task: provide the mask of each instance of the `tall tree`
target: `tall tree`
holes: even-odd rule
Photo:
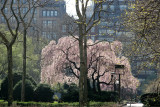
[[[133,42],[132,47],[132,51],[138,52],[135,54],[140,54],[144,56],[148,56],[155,61],[160,58],[160,47],[159,49],[160,43],[160,32],[159,34],[160,26],[160,1],[158,0],[144,0],[146,1],[139,0],[135,0],[135,2],[131,4],[131,10],[127,11],[126,12],[124,16],[125,23],[124,24],[126,28],[127,29],[135,34],[135,39],[131,42]]]
[[[13,1],[15,0],[4,0],[6,1],[1,1],[1,6],[0,4],[1,9],[1,13],[4,18],[7,25],[8,29],[10,33],[9,35],[5,34],[4,32],[0,32],[0,36],[2,43],[6,46],[7,50],[8,66],[8,106],[11,106],[13,101],[13,84],[12,69],[13,65],[12,67],[13,63],[12,58],[12,47],[15,42],[16,39],[18,35],[18,31],[20,23],[19,19],[16,14],[13,7]],[[5,12],[5,8],[7,7],[8,3],[10,3],[10,7],[11,13],[10,15],[6,15]],[[12,24],[10,23],[11,19],[11,18],[15,18],[15,29],[12,29]]]
[[[37,8],[41,6],[41,7],[47,4],[50,0],[48,0],[42,3],[40,0],[23,0],[23,3],[21,0],[17,0],[17,6],[16,6],[18,10],[18,15],[17,15],[19,18],[22,24],[22,29],[20,29],[23,33],[23,70],[22,81],[21,100],[24,101],[25,101],[25,86],[26,70],[26,52],[27,48],[26,41],[27,32],[28,28],[32,26],[33,27],[35,26],[31,24],[33,21],[34,16],[36,9]],[[24,7],[27,7],[25,11],[21,12],[22,9],[24,9]]]
[[[35,11],[36,8],[39,1],[39,0],[36,1],[36,2],[33,0],[28,1],[28,0],[25,1],[25,0],[22,2],[20,0],[16,0],[18,1],[17,5],[18,11],[18,16],[20,19],[20,20],[22,23],[23,29],[22,27],[23,35],[23,71],[22,80],[21,97],[21,101],[25,101],[25,86],[26,70],[26,47],[27,49],[26,45],[26,42],[27,30],[31,25],[31,23],[34,17]],[[25,13],[23,13],[21,12],[22,8],[23,7],[28,7]],[[27,18],[27,22],[26,20]]]
[[[79,44],[80,61],[80,69],[79,86],[79,106],[82,107],[86,106],[88,105],[87,96],[88,98],[87,87],[87,59],[86,61],[87,57],[87,35],[89,31],[90,31],[92,27],[96,25],[100,20],[100,15],[102,9],[102,5],[104,1],[102,0],[96,0],[94,1],[96,4],[93,10],[94,10],[92,15],[91,18],[87,19],[86,14],[87,8],[89,1],[90,0],[75,0],[76,4],[75,4],[77,16],[78,16],[77,25],[78,23],[78,30],[79,40],[78,38]],[[97,14],[98,11],[98,15],[99,17],[96,19],[94,19],[96,14]]]

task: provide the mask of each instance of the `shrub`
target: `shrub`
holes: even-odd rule
[[[2,97],[1,92],[1,88],[0,91],[0,100]]]
[[[34,93],[34,100],[37,101],[45,102],[49,102],[53,101],[53,97],[54,93],[50,86],[47,84],[39,84],[35,90]]]
[[[34,89],[35,87],[30,80],[26,80],[25,87],[25,101],[33,101],[34,93]],[[15,100],[20,101],[21,99],[21,93],[22,81],[19,81],[15,86],[13,92],[14,101]]]
[[[77,85],[73,83],[72,82],[69,86],[69,87],[66,88],[67,91],[62,92],[62,96],[61,100],[65,102],[78,102],[79,100],[79,94]]]
[[[1,87],[1,95],[2,99],[7,100],[8,98],[8,76],[7,78],[6,76],[2,82]],[[18,72],[16,73],[14,73],[13,76],[13,88],[21,79],[22,81],[22,73]],[[28,75],[26,75],[26,79],[30,80],[32,83],[32,84],[36,86],[36,83],[32,77]]]
[[[160,106],[160,95],[159,95],[156,93],[146,93],[148,94],[143,94],[140,99],[143,104],[147,106]]]
[[[107,102],[114,102],[118,101],[118,93],[116,92],[111,92],[103,91],[99,94],[100,93],[95,93],[91,91],[89,93],[89,99],[90,101],[94,101]]]
[[[64,89],[68,89],[69,87],[70,86],[66,83],[64,83],[63,86]]]

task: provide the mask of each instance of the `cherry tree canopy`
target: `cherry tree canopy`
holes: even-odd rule
[[[125,65],[124,70],[116,70],[116,74],[122,73],[121,74],[121,86],[135,90],[138,85],[139,85],[139,81],[132,75],[131,70],[130,64],[127,58],[123,56],[121,56],[122,46],[121,42],[117,41],[110,43],[106,41],[101,42],[95,41],[95,44],[92,40],[88,40],[87,43],[88,46],[87,51],[87,60],[88,74],[88,78],[91,82],[95,82],[92,86],[96,83],[98,82],[102,90],[108,90],[114,87],[112,85],[114,81],[118,80],[118,74],[113,77],[111,75],[112,72],[115,72],[115,66],[116,64]],[[68,82],[67,83],[73,82],[78,83],[80,71],[80,63],[79,52],[78,41],[74,38],[70,36],[66,37],[60,38],[57,45],[55,41],[51,41],[42,51],[41,74],[41,82],[46,83],[52,84]]]

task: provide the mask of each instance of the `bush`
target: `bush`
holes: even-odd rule
[[[68,89],[69,87],[70,86],[66,83],[64,83],[63,86],[64,89]]]
[[[90,101],[94,101],[107,102],[117,102],[118,100],[118,93],[116,92],[111,92],[103,91],[99,94],[100,93],[95,93],[91,91],[90,93],[89,91],[89,99]]]
[[[34,93],[34,89],[35,87],[30,80],[26,80],[25,89],[25,101],[33,101]],[[21,99],[21,91],[22,81],[19,81],[15,86],[13,92],[14,101],[15,100],[20,101]]]
[[[49,102],[53,101],[53,97],[54,93],[50,86],[47,84],[39,84],[35,90],[34,93],[34,100],[37,101],[45,102]]]
[[[2,99],[1,90],[0,88],[0,99]]]
[[[156,93],[146,93],[148,94],[143,94],[140,99],[143,104],[147,106],[160,106],[160,95],[159,95]]]
[[[72,83],[68,86],[69,85],[64,85],[67,86],[66,89],[66,91],[62,92],[62,96],[61,100],[65,102],[78,102],[79,100],[79,93],[77,85],[73,83]]]
[[[7,100],[8,98],[8,77],[5,77],[3,81],[2,80],[1,89],[1,95],[2,99]],[[22,73],[18,72],[16,73],[14,73],[13,76],[13,88],[21,79],[22,81]],[[29,80],[33,83],[32,84],[36,86],[36,83],[32,77],[28,75],[26,75],[26,81],[28,79]]]

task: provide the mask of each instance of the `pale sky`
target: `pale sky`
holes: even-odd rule
[[[66,2],[66,9],[67,13],[71,16],[73,15],[75,18],[77,14],[76,13],[75,4],[75,0],[65,0]],[[89,5],[91,3],[90,1]]]
[[[66,9],[67,13],[71,16],[73,15],[75,18],[76,14],[75,4],[75,0],[65,0],[66,2]]]

